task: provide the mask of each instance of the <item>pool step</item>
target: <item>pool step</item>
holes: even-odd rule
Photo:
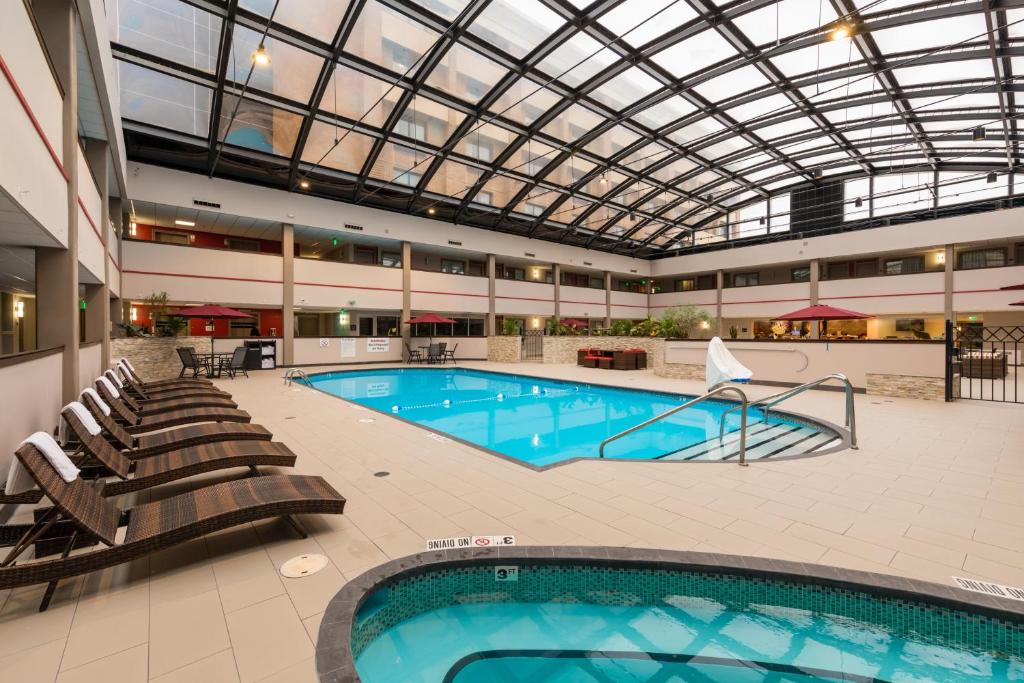
[[[747,428],[746,455],[747,460],[765,459],[775,456],[802,455],[835,445],[840,439],[836,434],[801,425],[785,424],[769,424],[758,422]],[[739,434],[735,431],[725,435],[721,442],[717,437],[658,458],[664,460],[735,460],[739,454]]]

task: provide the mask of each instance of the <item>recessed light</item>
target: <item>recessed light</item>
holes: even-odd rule
[[[187,227],[192,227],[196,226],[194,221],[181,220],[179,219],[174,221],[175,225]]]
[[[310,187],[310,183],[306,180],[302,180],[300,183],[300,187],[303,189],[307,189]]]
[[[429,215],[433,215],[436,214],[436,209],[433,207],[428,207],[427,212]]]

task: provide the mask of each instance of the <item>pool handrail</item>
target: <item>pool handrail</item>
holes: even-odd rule
[[[850,434],[850,448],[855,450],[859,448],[857,444],[853,385],[844,373],[832,373],[821,378],[755,401],[749,404],[750,409],[759,406],[763,408],[762,422],[767,422],[771,408],[794,396],[833,380],[837,380],[843,384],[846,399],[845,406],[845,425]],[[726,417],[737,409],[734,407],[724,412],[720,417],[719,440],[723,439]],[[742,424],[747,424],[745,415]]]
[[[303,370],[298,368],[289,368],[284,375],[284,381],[286,386],[290,386],[296,379],[300,379],[304,381],[307,386],[311,385],[309,378]]]
[[[746,432],[748,400],[746,394],[737,387],[728,385],[714,388],[706,393],[679,406],[674,407],[654,417],[605,439],[601,443],[599,449],[599,457],[603,459],[606,445],[676,413],[704,402],[717,395],[728,392],[736,393],[740,397],[741,423],[739,442],[739,466],[746,466]]]

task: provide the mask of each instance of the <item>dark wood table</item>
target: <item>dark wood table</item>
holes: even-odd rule
[[[234,352],[213,352],[203,354],[197,353],[200,362],[206,362],[207,376],[213,378],[217,378],[221,377],[221,368],[226,359],[229,362]]]

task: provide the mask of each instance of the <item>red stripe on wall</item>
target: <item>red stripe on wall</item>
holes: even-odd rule
[[[69,175],[56,152],[51,144],[12,73],[1,55],[0,56],[0,68],[9,84],[56,166],[66,181],[70,179]]]
[[[819,300],[856,299],[859,298],[883,298],[902,297],[921,296],[944,295],[945,291],[932,291],[930,292],[893,293],[881,294],[864,294],[844,296],[823,297],[819,297]]]
[[[98,228],[85,205],[80,195],[78,198],[78,204],[90,225],[102,244],[103,240]]]
[[[351,285],[307,282],[301,282],[297,281],[293,284],[300,285],[335,288],[350,289],[356,289],[374,291],[384,291],[401,292],[402,288],[394,288],[372,287]]]
[[[125,269],[121,272],[124,274],[137,274],[189,278],[234,281],[251,282],[277,284],[282,284],[282,280],[273,280],[219,276],[160,272]]]
[[[410,290],[411,293],[428,294],[458,296],[467,297],[484,298],[488,298],[489,295],[468,293],[450,292],[423,290]]]

